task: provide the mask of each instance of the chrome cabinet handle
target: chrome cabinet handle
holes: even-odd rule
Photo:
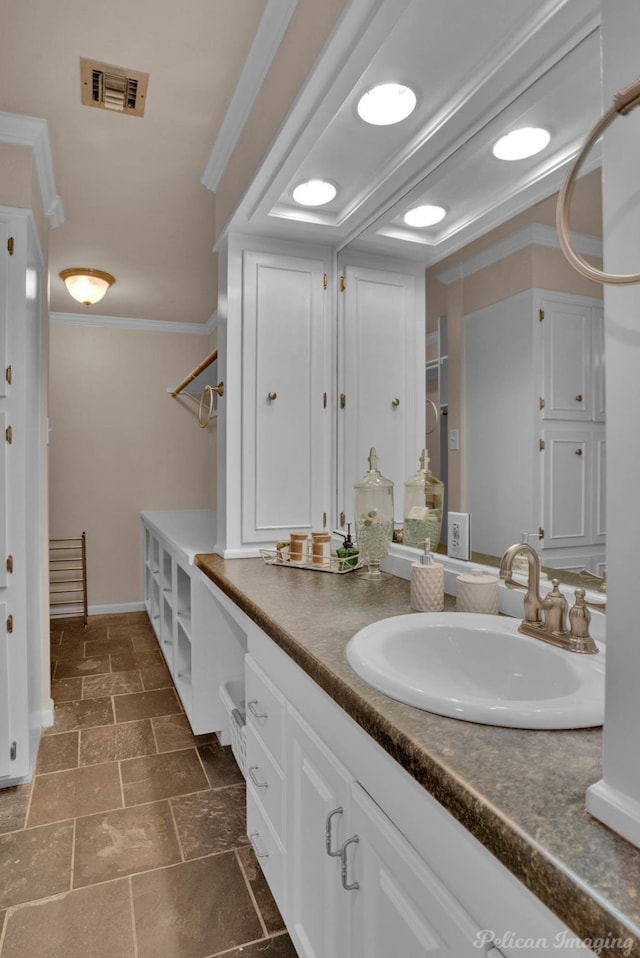
[[[583,450],[579,448],[575,450],[575,455],[580,456],[584,455],[583,454]]]
[[[277,398],[277,393],[274,391],[270,391],[267,396],[268,400],[273,401]]]
[[[578,403],[579,401],[579,403],[583,401],[583,395],[581,394],[577,394],[575,398]]]
[[[334,816],[343,813],[343,808],[340,806],[331,811],[327,816],[325,830],[325,846],[327,855],[331,857],[341,857],[342,852],[339,848],[337,851],[332,851],[331,847],[332,843],[332,828],[331,823]]]
[[[340,852],[341,860],[341,879],[343,888],[348,891],[354,891],[359,889],[359,883],[357,882],[347,883],[347,866],[346,851],[349,845],[358,843],[359,839],[357,835],[351,838],[346,840],[343,845]]]
[[[394,407],[398,407],[400,404],[400,399],[396,397],[392,400],[391,405]]]
[[[259,768],[259,766],[255,766],[249,767],[248,772],[250,778],[254,785],[259,788],[268,788],[269,786],[268,781],[261,781],[256,777],[255,773]]]
[[[258,700],[252,700],[247,703],[247,708],[255,718],[264,719],[268,718],[268,713],[259,711],[255,708],[258,704]]]
[[[259,838],[259,832],[255,832],[248,835],[252,846],[255,853],[258,858],[268,858],[270,854],[266,851],[261,851],[256,841],[257,838]]]

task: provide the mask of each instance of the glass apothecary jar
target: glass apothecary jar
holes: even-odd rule
[[[404,483],[403,525],[403,544],[424,551],[426,539],[430,541],[430,550],[435,552],[440,540],[443,513],[444,491],[444,483],[429,470],[429,458],[427,448],[422,450],[419,470]]]
[[[371,448],[369,458],[369,469],[363,478],[354,484],[355,503],[356,541],[362,558],[368,569],[356,574],[364,579],[379,580],[389,577],[389,573],[383,573],[380,569],[380,562],[387,556],[393,536],[394,515],[393,492],[393,482],[383,476],[377,467],[377,456],[375,448]]]

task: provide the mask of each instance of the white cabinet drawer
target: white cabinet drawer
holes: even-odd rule
[[[284,728],[285,702],[282,695],[251,657],[247,654],[245,676],[246,682],[245,693],[248,723],[258,734],[278,764],[283,768],[284,746]]]
[[[271,828],[254,793],[252,785],[248,784],[247,791],[247,834],[274,898],[281,912],[285,912],[284,890],[285,886],[284,878],[285,872],[285,850]]]
[[[264,746],[251,725],[247,725],[246,756],[247,779],[252,785],[259,804],[277,836],[284,845],[284,777],[281,771]]]

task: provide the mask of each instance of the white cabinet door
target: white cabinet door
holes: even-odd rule
[[[591,519],[593,456],[592,430],[586,426],[582,429],[569,427],[543,430],[542,439],[544,446],[540,453],[543,458],[543,509],[542,524],[544,531],[542,548],[565,548],[588,545],[591,541]]]
[[[297,712],[288,707],[289,746],[287,772],[290,806],[289,836],[287,840],[289,885],[287,925],[300,958],[340,958],[349,954],[347,923],[347,910],[350,905],[349,894],[342,887],[340,875],[340,850],[349,833],[348,820],[349,784],[353,779]],[[402,952],[389,951],[388,955]]]
[[[415,275],[348,265],[344,271],[346,285],[339,302],[342,328],[342,349],[339,357],[341,389],[344,398],[339,414],[341,418],[338,457],[339,479],[339,511],[345,511],[347,520],[353,517],[353,485],[366,471],[370,447],[376,447],[381,472],[395,483],[395,520],[402,521],[402,493],[404,480],[415,472],[425,439],[424,424],[424,399],[418,398],[424,389],[424,298],[421,285]]]
[[[593,403],[593,420],[597,422],[604,422],[606,417],[605,400],[605,354],[604,331],[604,313],[602,307],[592,307],[593,322],[592,331],[592,381]]]
[[[242,536],[245,543],[269,543],[284,537],[293,529],[309,530],[323,527],[323,515],[330,507],[327,478],[331,470],[326,447],[331,414],[324,397],[328,389],[327,291],[324,284],[325,265],[322,261],[247,250],[243,252],[242,358],[243,394],[242,453]]]
[[[379,807],[357,783],[352,786],[352,833],[359,839],[347,848],[345,885],[359,885],[352,891],[351,958],[389,958],[392,954],[408,958],[470,958],[479,954],[478,927]]]
[[[594,405],[592,363],[592,306],[577,301],[564,300],[558,301],[544,298],[541,303],[544,316],[542,323],[543,347],[543,393],[544,403],[543,418],[549,420],[591,421]]]

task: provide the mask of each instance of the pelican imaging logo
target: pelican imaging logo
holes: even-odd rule
[[[485,950],[491,947],[513,950],[532,951],[537,954],[538,952],[560,950],[581,952],[586,948],[597,955],[605,954],[611,956],[619,954],[623,956],[630,956],[633,946],[633,939],[610,935],[591,939],[579,939],[567,930],[562,930],[552,937],[526,937],[509,930],[505,931],[502,935],[497,935],[492,929],[484,929],[477,932],[473,943],[476,948]]]

